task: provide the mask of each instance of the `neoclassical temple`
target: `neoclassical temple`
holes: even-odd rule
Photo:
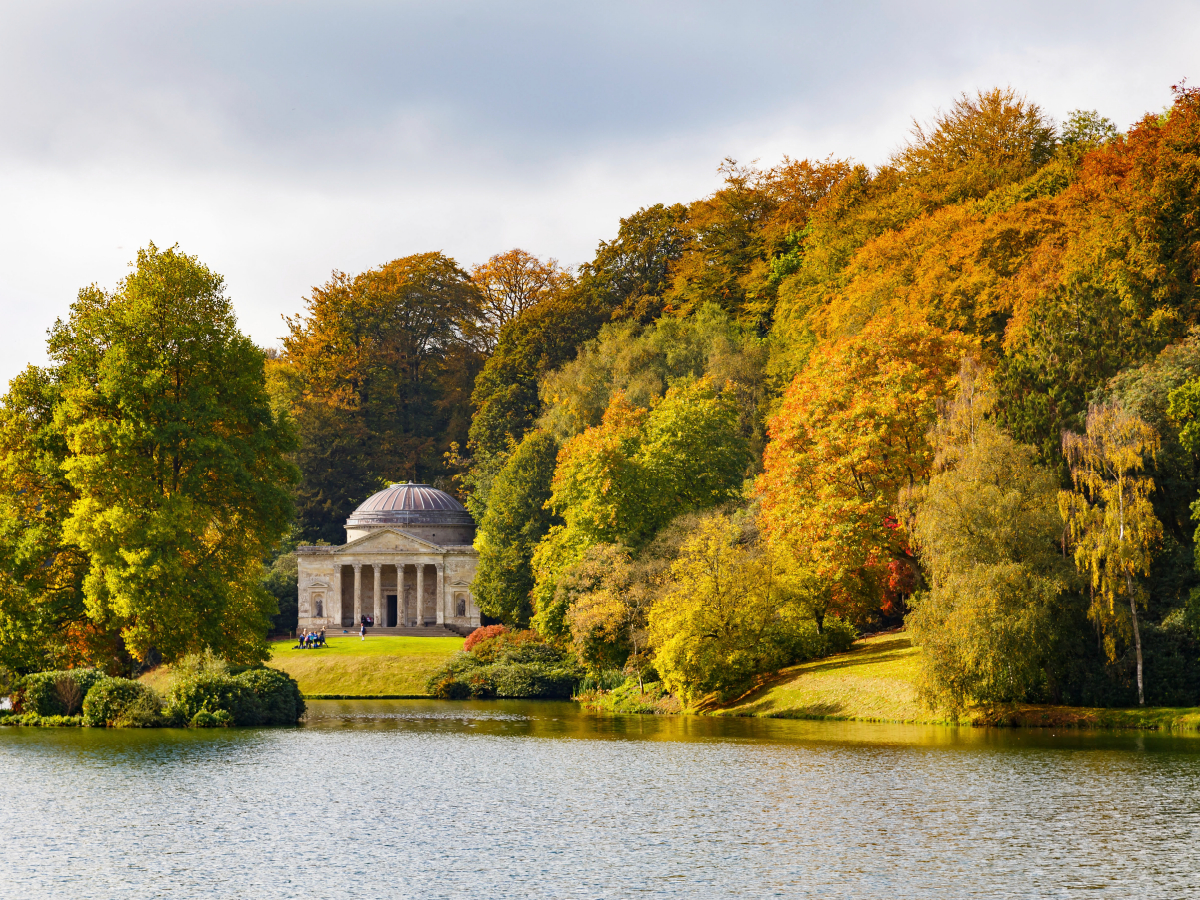
[[[442,626],[460,633],[480,625],[480,614],[469,589],[476,572],[477,555],[473,547],[475,524],[467,510],[451,496],[426,484],[394,484],[365,500],[346,521],[347,543],[342,546],[298,546],[299,629],[307,630],[355,628],[363,616],[372,616],[377,626],[392,628]]]

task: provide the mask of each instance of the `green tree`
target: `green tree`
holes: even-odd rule
[[[290,333],[284,339],[284,361],[294,374],[273,379],[297,394],[292,410],[302,440],[297,460],[303,477],[297,491],[298,523],[303,538],[339,541],[345,518],[364,499],[388,481],[434,481],[444,473],[443,456],[452,441],[465,439],[466,420],[456,414],[481,363],[478,323],[482,314],[480,294],[464,271],[440,252],[404,257],[352,277],[336,271],[329,282],[312,290],[304,314],[288,319]]]
[[[775,545],[757,540],[752,518],[726,516],[716,513],[702,517],[670,569],[667,583],[648,613],[649,639],[654,650],[654,665],[667,688],[690,705],[706,694],[740,685],[755,675],[776,670],[792,661],[847,647],[853,634],[845,628],[827,629],[819,635],[790,561]]]
[[[716,392],[706,379],[675,386],[648,411],[631,406],[622,394],[615,395],[600,426],[590,428],[568,441],[561,451],[549,503],[564,518],[568,527],[586,536],[592,542],[619,542],[635,548],[643,545],[676,516],[718,505],[738,495],[749,459],[745,440],[739,430],[737,407],[731,394]]]
[[[496,477],[493,488],[492,500],[480,525],[475,543],[479,554],[478,570],[471,589],[483,613],[515,627],[527,627],[533,612],[531,594],[534,583],[532,568],[532,552],[558,518],[546,508],[559,446],[552,436],[542,431],[533,431],[527,435]]]
[[[535,425],[543,410],[538,387],[542,377],[573,359],[581,345],[595,337],[605,323],[615,319],[652,320],[659,312],[669,264],[680,255],[681,239],[678,227],[683,208],[657,205],[622,219],[616,240],[601,243],[593,261],[581,267],[579,279],[571,286],[552,292],[502,326],[494,352],[476,380],[472,397],[475,413],[470,426],[467,471],[460,477],[468,493],[467,506],[478,522],[484,518],[493,480],[526,432]]]
[[[206,647],[246,664],[267,658],[264,638],[275,603],[259,583],[262,561],[288,530],[293,510],[289,489],[297,474],[284,455],[295,448],[293,433],[271,411],[265,385],[263,353],[239,332],[220,276],[174,248],[161,251],[152,244],[138,254],[136,269],[110,294],[93,287],[81,291],[66,322],[59,320],[51,331],[49,350],[61,392],[53,415],[68,450],[61,468],[77,496],[62,527],[63,538],[87,557],[83,591],[88,617],[106,630],[119,631],[128,649],[140,658],[155,648],[169,661]]]
[[[88,562],[85,552],[63,536],[62,525],[79,495],[62,470],[69,451],[62,431],[53,420],[62,390],[56,370],[30,367],[13,379],[0,407],[0,667],[22,673],[81,665],[121,653],[118,641],[88,620],[82,585]]]
[[[1144,705],[1142,644],[1136,608],[1146,600],[1133,581],[1138,572],[1149,574],[1154,548],[1163,533],[1150,499],[1154,480],[1142,474],[1147,456],[1152,456],[1160,446],[1157,434],[1139,418],[1114,402],[1090,407],[1085,435],[1063,432],[1063,447],[1075,489],[1061,493],[1060,505],[1075,547],[1076,565],[1089,574],[1094,593],[1090,615],[1104,632],[1110,659],[1115,657],[1115,637],[1132,633],[1137,662],[1138,705]],[[1121,613],[1116,598],[1124,592],[1129,604],[1128,620]]]
[[[916,595],[906,623],[921,651],[920,691],[927,703],[957,717],[968,704],[1026,700],[1043,684],[1054,635],[1060,595],[1071,586],[1073,572],[1056,545],[1063,535],[1058,506],[1058,480],[1054,472],[1037,463],[1035,449],[1016,443],[988,417],[994,401],[970,365],[963,368],[957,399],[945,409],[936,429],[937,466],[928,483],[918,490],[912,533],[930,588]]]

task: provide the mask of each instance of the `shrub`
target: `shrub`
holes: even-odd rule
[[[287,673],[267,667],[256,667],[242,673],[235,678],[257,697],[259,709],[258,720],[254,722],[240,721],[237,724],[282,725],[295,725],[304,714],[306,709],[302,694],[296,681]]]
[[[205,709],[200,709],[192,718],[189,723],[190,727],[199,728],[228,727],[234,724],[234,718],[230,713],[222,709],[212,711]]]
[[[234,724],[241,726],[266,725],[294,725],[305,713],[305,704],[297,683],[287,673],[264,667],[253,667],[233,676],[224,661],[210,653],[186,658],[177,666],[175,679],[168,693],[167,712],[172,720],[181,724],[193,724],[199,712],[228,714],[229,722],[219,715],[217,725]],[[208,722],[208,716],[203,716],[200,721]]]
[[[39,716],[74,715],[80,711],[82,702],[93,685],[106,676],[101,670],[92,668],[81,668],[34,673],[23,677],[17,684],[18,702],[22,711],[34,713]]]
[[[136,681],[124,678],[104,677],[97,681],[87,693],[82,706],[84,724],[89,727],[103,727],[117,724],[130,706],[140,704],[141,709],[137,714],[139,721],[145,721],[151,710],[156,713],[150,722],[142,727],[153,727],[161,722],[161,702],[152,690]]]
[[[473,653],[459,652],[431,676],[427,684],[430,693],[443,699],[488,698],[570,698],[582,674],[573,656],[552,646],[538,642],[536,632],[509,632],[505,631],[476,644]]]
[[[226,673],[203,671],[197,674],[185,674],[174,681],[167,695],[167,714],[176,723],[192,723],[199,712],[215,713],[222,710],[236,722],[257,723],[261,715],[261,706],[255,693],[244,684]]]
[[[478,643],[492,639],[509,631],[504,625],[493,625],[478,628],[471,632],[466,639],[462,648],[464,652],[471,652]]]
[[[171,723],[164,717],[162,700],[156,692],[148,689],[133,701],[128,704],[113,723],[114,727],[125,728],[147,728],[162,727]]]

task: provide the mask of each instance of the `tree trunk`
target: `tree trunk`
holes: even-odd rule
[[[1144,706],[1143,673],[1143,659],[1136,605],[1131,576],[1126,572],[1127,589],[1130,599],[1133,631],[1136,655],[1137,671],[1138,702],[1140,706]]]

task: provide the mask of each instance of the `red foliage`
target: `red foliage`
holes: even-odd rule
[[[491,639],[507,632],[509,630],[503,625],[493,625],[478,628],[471,633],[466,639],[463,646],[463,651],[470,652],[477,644]]]

